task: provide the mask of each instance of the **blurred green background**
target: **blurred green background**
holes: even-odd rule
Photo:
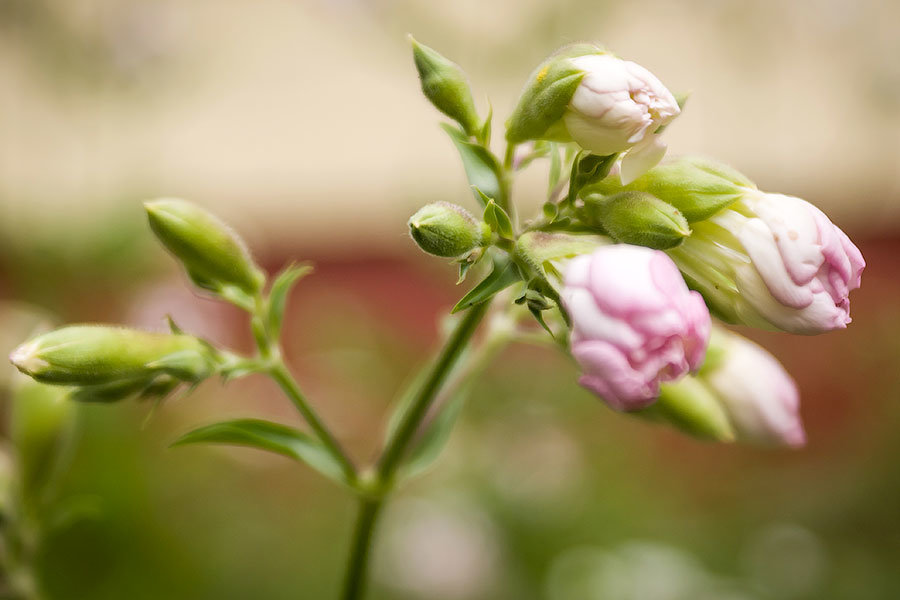
[[[686,113],[666,132],[671,152],[713,155],[743,170],[764,189],[795,194],[817,203],[858,243],[868,262],[848,330],[816,338],[747,333],[771,349],[799,381],[810,444],[799,452],[708,445],[617,415],[578,388],[569,362],[545,350],[512,348],[477,386],[437,468],[398,496],[378,532],[372,599],[645,600],[892,599],[900,597],[900,156],[900,4],[881,0],[707,0],[627,2],[594,1],[234,0],[0,0],[0,349],[4,354],[27,336],[38,312],[63,321],[106,321],[158,328],[167,312],[191,332],[243,350],[252,346],[240,312],[194,294],[145,226],[140,201],[158,195],[182,195],[207,206],[235,225],[271,272],[294,258],[314,260],[318,272],[300,284],[289,309],[287,352],[313,402],[359,461],[376,452],[391,398],[436,340],[438,320],[459,294],[452,266],[421,256],[405,235],[405,219],[421,204],[437,200],[472,201],[458,161],[421,94],[403,34],[409,31],[466,67],[483,111],[489,96],[501,123],[528,73],[543,56],[570,40],[594,39],[653,70],[671,89],[693,92]],[[224,387],[209,381],[190,397],[169,403],[148,418],[149,406],[81,407],[80,430],[59,495],[95,506],[91,516],[50,536],[38,560],[50,599],[335,598],[355,508],[341,490],[284,459],[238,448],[166,448],[183,431],[221,417],[257,415],[294,422],[294,414],[269,383],[252,377]],[[536,206],[544,190],[541,169],[531,169],[515,190],[522,205]],[[1,367],[0,386],[12,376],[13,367]]]

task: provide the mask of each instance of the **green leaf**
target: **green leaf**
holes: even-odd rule
[[[513,240],[514,236],[513,227],[509,216],[503,208],[496,204],[493,199],[489,198],[479,190],[475,190],[481,195],[485,205],[483,220],[488,224],[492,231],[504,238]]]
[[[409,479],[424,473],[437,460],[447,443],[468,396],[468,389],[462,389],[451,397],[449,401],[438,411],[435,418],[427,427],[417,443],[411,451],[403,468],[402,478]]]
[[[509,257],[495,257],[492,271],[457,303],[450,313],[455,313],[486,301],[504,289],[523,279],[517,266]]]
[[[269,294],[269,298],[267,330],[274,340],[278,339],[282,327],[284,311],[286,306],[288,296],[295,283],[313,271],[312,265],[303,265],[291,264],[286,268],[275,278]]]
[[[463,132],[456,128],[447,124],[441,124],[441,126],[454,143],[461,157],[469,184],[489,197],[495,199],[500,205],[505,205],[507,200],[507,194],[502,167],[496,157],[484,146],[470,142]],[[474,195],[477,201],[483,202],[477,190]]]
[[[224,444],[250,447],[275,453],[305,463],[327,477],[342,484],[349,485],[341,466],[318,440],[305,433],[285,425],[257,419],[239,419],[220,422],[198,428],[184,435],[173,443],[172,447],[201,443]]]

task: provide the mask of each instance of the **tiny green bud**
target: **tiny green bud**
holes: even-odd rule
[[[463,70],[455,63],[449,60],[431,48],[418,43],[415,39],[409,36],[412,46],[415,65],[419,75],[423,93],[438,110],[458,122],[469,136],[479,134],[479,120],[469,86]]]
[[[30,496],[46,483],[53,473],[63,447],[70,437],[72,430],[75,405],[66,401],[67,389],[46,385],[25,379],[13,392],[10,420],[10,438],[15,448],[19,466],[19,474],[25,495]]]
[[[587,225],[600,228],[618,241],[625,243],[644,246],[656,249],[667,249],[679,245],[690,233],[688,222],[678,209],[648,193],[643,192],[627,191],[608,197],[590,195],[584,199],[584,205],[580,210],[581,220]]]
[[[443,257],[459,257],[476,248],[490,243],[491,230],[485,223],[477,220],[473,215],[463,208],[454,204],[445,202],[437,202],[423,207],[410,218],[408,222],[411,236],[421,249],[430,254]]]
[[[159,375],[166,374],[183,381],[198,382],[213,374],[221,358],[216,350],[198,338],[182,334],[159,334],[124,328],[98,325],[75,325],[65,327],[40,335],[15,349],[10,356],[11,362],[22,372],[40,382],[64,385],[91,386],[138,380],[150,380]]]
[[[612,178],[590,189],[609,194],[615,191],[630,190],[647,192],[678,208],[689,223],[705,220],[743,197],[748,189],[755,189],[755,185],[741,173],[726,165],[698,157],[680,157],[673,160],[667,161],[651,169],[624,188],[617,184]]]
[[[176,199],[160,199],[145,203],[150,225],[157,237],[183,264],[192,280],[200,287],[230,297],[229,291],[234,290],[251,297],[257,294],[264,284],[266,276],[255,263],[241,238],[219,219],[207,211],[192,203]]]

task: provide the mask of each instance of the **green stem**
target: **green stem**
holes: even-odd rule
[[[413,400],[387,444],[376,466],[372,495],[360,495],[360,507],[346,572],[343,600],[360,600],[363,596],[371,542],[379,513],[394,484],[394,478],[404,455],[429,409],[487,311],[490,301],[475,305],[467,311],[429,368],[427,375],[414,393]]]
[[[307,402],[297,383],[282,360],[278,360],[269,368],[268,373],[289,398],[320,440],[335,459],[339,461],[351,486],[355,486],[357,482],[357,472],[355,466],[318,415]]]
[[[374,499],[361,496],[359,512],[354,530],[351,552],[349,558],[342,596],[342,600],[357,600],[363,597],[365,590],[367,567],[368,559],[370,554],[375,525],[384,500],[380,498]]]
[[[393,436],[389,439],[377,466],[377,479],[383,485],[389,487],[402,458],[419,425],[448,375],[487,311],[490,302],[483,302],[468,309],[441,350],[420,387],[416,392],[409,408],[403,416]]]

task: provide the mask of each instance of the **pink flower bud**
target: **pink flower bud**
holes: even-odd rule
[[[699,367],[704,357],[711,326],[709,313],[700,295],[688,290],[675,265],[664,252],[624,244],[601,247],[590,255],[582,255],[572,260],[567,268],[562,297],[572,320],[571,351],[584,372],[579,382],[602,398],[616,410],[633,410],[649,406],[659,395],[661,382],[672,381]]]
[[[849,292],[859,287],[865,262],[858,248],[815,206],[799,198],[747,189],[742,199],[704,222],[694,224],[692,236],[670,254],[715,310],[728,320],[762,328],[805,334],[815,334],[845,327],[850,321]]]
[[[570,102],[564,117],[565,127],[574,141],[594,154],[605,155],[627,151],[622,162],[622,179],[625,185],[659,162],[665,153],[666,146],[655,133],[658,129],[679,115],[680,109],[673,95],[651,72],[634,62],[621,60],[609,54],[589,54],[570,59],[574,66],[585,73]]]
[[[739,439],[758,443],[798,447],[805,445],[806,437],[799,414],[799,395],[795,382],[776,359],[761,347],[738,335],[723,333],[721,343],[723,348],[722,361],[707,373],[703,371],[703,381],[716,395],[728,414],[731,424]],[[714,345],[720,343],[718,329],[714,339]]]

